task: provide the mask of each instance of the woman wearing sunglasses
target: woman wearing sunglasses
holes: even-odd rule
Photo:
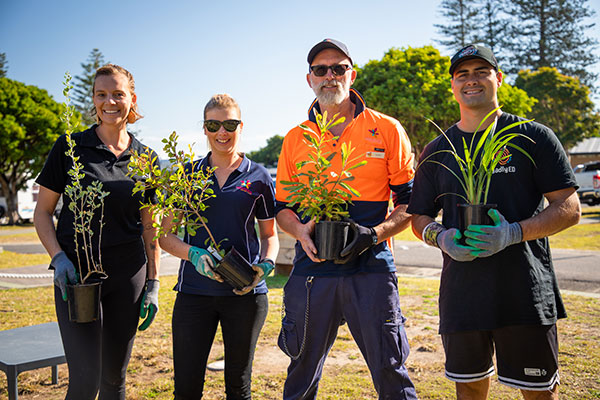
[[[221,94],[212,97],[204,109],[204,130],[211,151],[198,164],[198,168],[216,167],[211,185],[215,196],[204,203],[208,206],[204,215],[208,221],[208,226],[217,242],[223,240],[222,247],[232,246],[253,265],[256,275],[252,284],[240,290],[235,290],[211,269],[217,263],[207,250],[207,233],[201,228],[193,237],[186,233],[182,241],[174,234],[169,234],[160,240],[161,248],[182,259],[176,287],[177,294],[172,319],[175,392],[175,399],[198,399],[202,397],[206,365],[218,324],[221,325],[225,354],[225,390],[227,399],[251,399],[251,370],[257,339],[266,317],[268,308],[267,289],[264,278],[272,271],[279,247],[274,216],[274,189],[270,175],[264,167],[253,162],[238,151],[243,126],[239,105],[229,95]],[[173,216],[163,219],[163,228],[169,233],[173,225]],[[255,221],[258,221],[258,236],[255,227]]]

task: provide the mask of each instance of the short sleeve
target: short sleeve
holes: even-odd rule
[[[65,153],[67,148],[66,141],[66,137],[62,134],[54,144],[39,175],[35,181],[40,185],[57,193],[63,193],[66,186],[68,178],[67,171],[67,157]]]
[[[275,191],[271,180],[270,175],[266,174],[267,176],[262,186],[263,190],[259,197],[258,202],[258,206],[256,212],[256,218],[260,220],[265,220],[274,218],[275,214]]]

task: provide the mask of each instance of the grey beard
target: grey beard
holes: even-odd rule
[[[322,87],[333,82],[329,81],[325,81],[321,83],[313,90],[321,106],[329,106],[338,105],[342,103],[345,97],[342,86],[339,82],[335,81],[336,85],[336,90],[334,93],[328,92],[323,92]]]

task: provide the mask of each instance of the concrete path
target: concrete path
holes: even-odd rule
[[[552,249],[555,270],[560,289],[566,291],[584,292],[600,297],[600,251],[588,251],[561,249]],[[412,276],[439,278],[441,272],[442,258],[440,250],[425,245],[421,242],[411,241],[394,241],[394,251],[398,274]],[[17,288],[41,286],[52,284],[52,271],[48,271],[47,265],[34,266],[6,269],[0,270],[0,288]],[[161,259],[161,275],[176,275],[178,271],[180,260],[163,252]],[[44,253],[43,247],[39,244],[2,244],[3,250],[21,253]],[[290,263],[293,256],[293,243],[287,243],[287,239],[282,237],[282,249],[277,259],[277,263]]]

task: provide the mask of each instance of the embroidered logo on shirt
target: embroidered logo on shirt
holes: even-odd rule
[[[251,184],[251,181],[247,180],[242,180],[239,186],[236,186],[236,189],[243,191],[251,195],[252,195],[252,193],[249,189]]]
[[[381,144],[382,142],[380,139],[380,132],[379,132],[377,127],[376,127],[372,129],[368,129],[368,132],[371,134],[366,137],[365,136],[365,140],[372,143]]]

